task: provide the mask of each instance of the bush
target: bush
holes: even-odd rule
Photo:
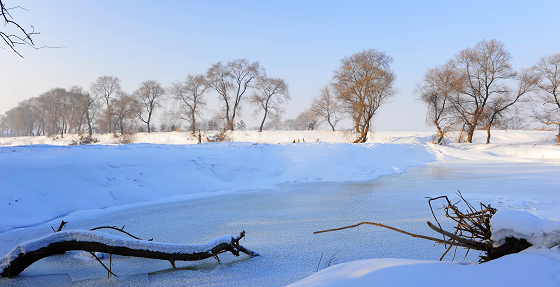
[[[136,138],[136,137],[134,134],[130,133],[123,133],[125,134],[117,135],[119,134],[114,134],[114,143],[117,144],[129,144],[134,142]]]
[[[214,136],[210,135],[206,138],[208,142],[224,142],[231,141],[231,139],[227,130],[225,128],[223,129],[215,135]]]
[[[74,139],[73,138],[69,145],[80,145],[93,144],[99,142],[99,140],[89,135],[86,135],[80,134],[78,140]]]

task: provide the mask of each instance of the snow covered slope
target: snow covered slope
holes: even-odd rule
[[[120,207],[133,207],[145,204],[194,199],[245,190],[268,188],[281,183],[327,181],[360,181],[371,180],[383,175],[403,172],[409,167],[435,161],[435,156],[422,144],[363,144],[359,145],[316,142],[310,143],[277,145],[244,143],[209,143],[198,145],[157,145],[149,144],[69,146],[36,145],[12,147],[0,147],[0,185],[2,189],[0,196],[0,231],[37,224],[63,216],[95,216],[100,213],[114,211]]]

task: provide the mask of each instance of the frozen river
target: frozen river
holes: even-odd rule
[[[104,225],[125,226],[125,230],[142,238],[151,238],[155,241],[177,243],[201,243],[226,234],[237,234],[244,229],[247,234],[241,245],[258,252],[262,255],[252,259],[247,257],[235,258],[230,255],[220,255],[223,264],[218,264],[212,259],[200,262],[178,264],[179,269],[171,269],[170,262],[113,256],[113,271],[119,276],[107,279],[105,270],[95,261],[73,252],[45,259],[33,265],[15,279],[0,279],[0,286],[66,285],[85,286],[92,285],[169,286],[173,285],[200,286],[283,286],[313,274],[317,269],[321,253],[323,258],[320,268],[332,257],[333,264],[359,259],[389,257],[415,259],[438,260],[444,248],[422,239],[414,239],[402,234],[371,226],[314,235],[313,231],[349,225],[364,221],[374,221],[423,235],[436,236],[425,223],[432,218],[425,196],[453,195],[459,189],[471,203],[490,202],[494,207],[545,211],[560,201],[560,165],[525,163],[478,163],[459,161],[433,164],[409,169],[406,173],[382,177],[371,182],[289,184],[270,190],[252,191],[190,201],[131,209],[90,220],[69,223],[64,229],[86,229]],[[18,243],[51,233],[50,226],[42,224],[34,227],[0,233],[0,252],[3,256]],[[467,260],[476,261],[478,253],[471,253]],[[459,252],[459,260],[463,259],[464,252]]]

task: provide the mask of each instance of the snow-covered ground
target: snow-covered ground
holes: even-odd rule
[[[100,143],[84,146],[68,146],[77,135],[67,135],[62,139],[53,140],[45,137],[0,138],[0,238],[33,239],[38,229],[56,225],[61,219],[72,222],[86,221],[137,208],[212,198],[218,200],[261,190],[271,190],[283,184],[306,183],[366,182],[387,175],[404,173],[409,167],[431,165],[433,170],[473,170],[475,177],[494,175],[483,191],[461,186],[465,180],[460,176],[452,180],[470,201],[490,202],[499,209],[494,226],[496,236],[514,235],[529,239],[535,246],[521,254],[511,255],[482,265],[402,259],[374,258],[339,264],[294,284],[294,286],[370,286],[372,281],[382,285],[426,286],[456,284],[466,287],[468,282],[458,282],[456,278],[476,278],[482,282],[520,286],[557,286],[560,282],[560,251],[553,244],[559,241],[560,195],[560,148],[553,143],[555,132],[523,131],[493,131],[492,144],[486,145],[484,132],[477,133],[473,144],[450,143],[446,147],[430,144],[432,133],[392,131],[374,133],[367,144],[348,144],[348,135],[343,132],[309,131],[244,132],[229,133],[230,142],[196,144],[196,139],[187,133],[174,132],[136,135],[134,144],[116,145],[111,135],[95,135]],[[538,190],[515,190],[515,186],[504,187],[516,180],[510,173],[525,183],[537,182],[544,185]],[[276,286],[292,282],[283,280],[274,281],[274,269],[267,276],[267,285]],[[19,242],[1,241],[0,250],[5,254]],[[425,196],[452,195],[455,190],[434,190]],[[334,227],[342,221],[328,221],[316,229]],[[316,244],[312,237],[297,244],[302,247]],[[505,275],[512,270],[524,270],[514,276]],[[0,279],[0,285],[11,284],[8,279]]]

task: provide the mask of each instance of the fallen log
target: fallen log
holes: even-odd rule
[[[80,230],[70,230],[62,231],[36,239],[21,243],[0,260],[0,276],[12,278],[19,275],[22,271],[38,260],[52,255],[61,254],[70,251],[80,250],[90,252],[100,252],[118,255],[164,260],[169,261],[174,269],[176,261],[195,261],[213,257],[219,261],[218,254],[229,252],[239,257],[240,252],[252,257],[260,255],[239,245],[239,240],[245,236],[244,230],[239,236],[227,235],[213,239],[203,244],[174,244],[132,239],[94,231]]]

